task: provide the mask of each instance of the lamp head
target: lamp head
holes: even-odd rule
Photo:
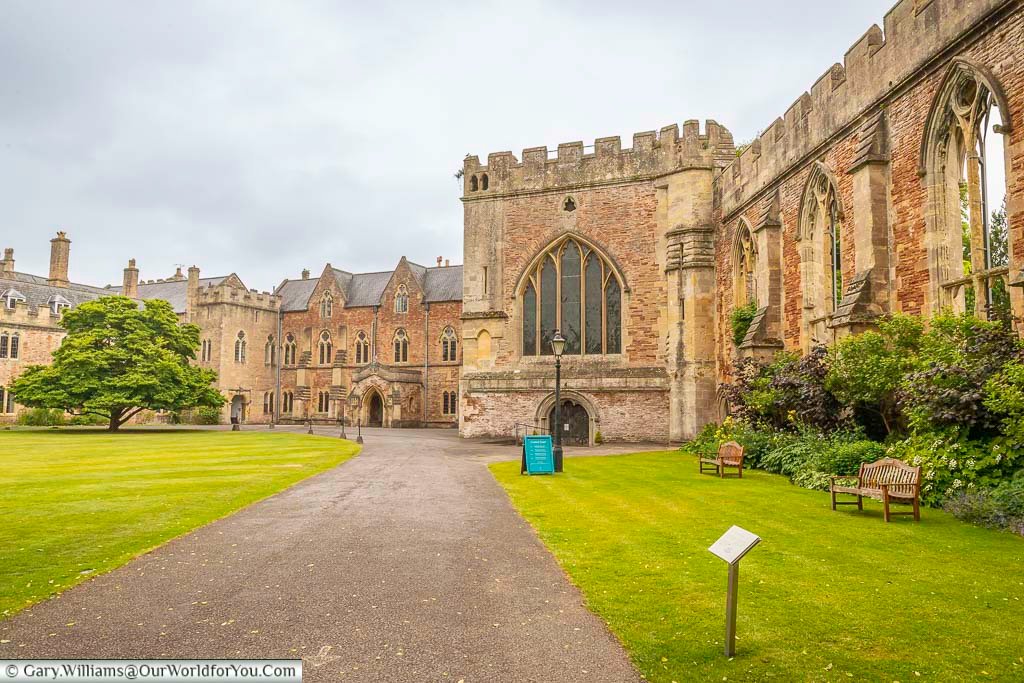
[[[556,357],[561,357],[563,353],[566,341],[562,336],[559,330],[556,330],[551,342],[553,352]]]

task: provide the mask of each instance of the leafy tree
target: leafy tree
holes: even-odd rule
[[[901,428],[902,418],[898,401],[898,393],[905,375],[915,368],[917,352],[923,333],[923,325],[920,319],[905,315],[896,315],[878,322],[878,330],[844,338],[834,345],[830,353],[830,365],[825,385],[843,402],[856,410],[876,414],[882,421],[888,434]]]
[[[159,300],[146,301],[143,308],[127,297],[111,296],[84,303],[64,314],[60,325],[68,332],[62,344],[53,354],[53,364],[29,366],[10,387],[18,402],[29,407],[56,408],[78,415],[99,415],[109,422],[109,430],[115,430],[143,410],[178,410],[194,407],[220,407],[225,399],[213,386],[217,373],[190,364],[199,348],[199,328],[194,325],[180,325],[169,303]]]

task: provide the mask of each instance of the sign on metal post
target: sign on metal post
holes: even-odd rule
[[[521,468],[521,473],[536,474],[553,474],[555,470],[552,443],[552,438],[548,435],[541,436],[525,436],[523,440],[523,446]]]
[[[735,653],[736,618],[737,605],[739,561],[755,546],[761,541],[760,537],[748,531],[737,526],[733,526],[709,548],[710,552],[728,563],[728,583],[726,607],[726,622],[725,653],[727,657],[733,657]]]

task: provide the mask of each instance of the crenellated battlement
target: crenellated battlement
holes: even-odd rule
[[[15,326],[22,325],[35,328],[44,327],[51,327],[55,329],[60,329],[59,324],[62,314],[54,314],[49,306],[42,306],[21,301],[14,301],[14,308],[9,308],[5,301],[0,301],[0,325],[6,325]]]
[[[680,134],[678,125],[667,126],[658,131],[647,131],[634,134],[631,148],[623,149],[619,136],[599,138],[589,147],[578,141],[559,144],[553,154],[547,147],[524,148],[520,161],[509,151],[488,154],[487,165],[481,165],[478,155],[467,156],[464,161],[464,201],[511,193],[542,191],[612,183],[660,176],[689,168],[724,168],[734,157],[733,137],[728,130],[713,120],[708,120],[702,134],[698,120],[687,120]]]
[[[727,216],[764,190],[780,176],[837,133],[854,124],[898,85],[911,77],[937,55],[954,43],[986,16],[1014,0],[901,0],[884,16],[883,29],[873,24],[845,53],[843,64],[834,64],[778,118],[727,168],[720,179],[723,214]]]
[[[207,305],[224,304],[243,305],[266,310],[277,311],[280,307],[280,297],[265,291],[261,292],[255,289],[246,290],[235,287],[221,285],[219,286],[210,285],[199,289],[197,301],[198,305]]]

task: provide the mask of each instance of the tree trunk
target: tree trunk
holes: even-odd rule
[[[110,419],[108,430],[112,432],[117,431],[123,423],[122,417],[124,413],[124,409],[111,410]]]

